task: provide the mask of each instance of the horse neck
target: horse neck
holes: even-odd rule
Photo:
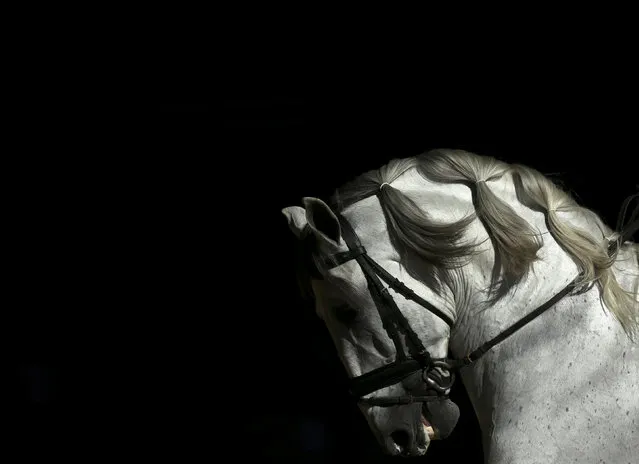
[[[593,402],[600,405],[597,414],[605,421],[616,417],[618,405],[626,400],[636,417],[636,402],[624,396],[628,388],[636,388],[636,384],[621,383],[613,388],[618,379],[638,379],[639,349],[629,342],[616,320],[602,308],[597,285],[584,293],[564,298],[537,318],[488,352],[473,365],[462,369],[462,378],[481,425],[487,452],[504,451],[505,443],[516,441],[515,435],[525,429],[526,441],[533,434],[542,437],[547,428],[570,430],[572,415],[558,417],[558,405],[562,405],[562,412],[570,412],[570,408],[592,408]],[[578,275],[578,268],[548,232],[544,215],[527,208],[517,201],[512,183],[505,179],[490,185],[494,192],[543,235],[543,245],[538,254],[539,258],[525,278],[502,299],[489,304],[486,297],[494,260],[492,246],[487,239],[482,253],[472,259],[463,269],[464,279],[471,284],[472,296],[467,307],[458,311],[456,329],[451,337],[450,348],[455,357],[462,357],[494,337],[557,294]],[[631,290],[636,286],[639,273],[639,247],[631,245],[621,248],[613,268],[622,287]],[[603,241],[610,230],[602,230],[602,224],[586,211],[560,213],[560,218]],[[468,230],[467,239],[480,241],[488,238],[484,227],[476,221]],[[618,387],[619,391],[613,401],[609,389]],[[633,360],[634,366],[628,369],[628,360]],[[545,442],[539,449],[549,448]]]

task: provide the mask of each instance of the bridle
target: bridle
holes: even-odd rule
[[[454,381],[454,374],[451,370],[450,360],[446,358],[432,358],[415,332],[414,332],[387,289],[391,288],[405,297],[419,304],[443,320],[452,328],[455,322],[447,315],[418,295],[399,280],[391,275],[369,256],[350,224],[341,214],[336,213],[341,227],[342,237],[349,250],[329,257],[331,264],[328,269],[355,259],[363,271],[370,292],[383,324],[396,349],[396,357],[394,362],[354,378],[350,380],[350,393],[361,402],[374,406],[387,406],[439,400],[446,397]],[[403,396],[362,398],[366,395],[382,388],[395,384],[421,370],[422,380],[438,394],[430,396]],[[444,379],[434,368],[450,371],[449,381],[444,384]],[[409,353],[405,352],[400,336],[400,330],[405,336],[405,340]],[[389,286],[384,287],[382,280]]]
[[[380,407],[446,400],[455,379],[455,371],[472,364],[492,348],[542,314],[574,289],[579,278],[578,276],[551,298],[524,317],[461,359],[443,358],[433,358],[424,346],[398,307],[388,290],[390,288],[404,297],[417,303],[447,323],[452,331],[455,322],[447,315],[418,295],[399,280],[390,274],[369,256],[349,222],[341,214],[334,212],[339,221],[343,238],[349,250],[324,258],[328,270],[354,259],[361,268],[367,281],[368,287],[383,324],[396,349],[396,357],[393,362],[359,376],[350,379],[350,393],[359,403]],[[408,377],[421,371],[422,380],[435,395],[411,396],[377,396],[366,399],[365,396],[378,390],[401,382]],[[633,213],[629,223],[622,231],[617,239],[609,243],[608,252],[610,256],[639,229],[638,206]],[[405,353],[399,332],[404,334],[409,354]],[[639,195],[635,194],[624,201],[624,211],[632,199]],[[449,374],[447,379],[438,372],[436,368]],[[389,286],[383,286],[382,280]]]

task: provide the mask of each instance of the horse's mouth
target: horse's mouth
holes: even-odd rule
[[[430,440],[435,440],[439,439],[438,434],[436,430],[424,415],[423,413],[421,416],[421,421],[423,425],[424,429],[424,431]]]

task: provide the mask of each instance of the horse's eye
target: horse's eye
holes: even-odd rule
[[[357,311],[353,309],[348,305],[344,304],[334,308],[334,313],[337,320],[341,323],[345,325],[349,325],[355,322],[357,315]]]

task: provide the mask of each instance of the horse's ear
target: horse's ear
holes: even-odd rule
[[[297,206],[290,206],[292,207],[287,207],[281,210],[283,214],[286,218],[290,229],[295,234],[298,239],[300,239],[304,230],[308,223],[306,216],[306,212],[304,208]]]
[[[339,222],[336,216],[327,204],[318,198],[306,197],[302,199],[306,209],[306,218],[311,228],[316,232],[333,242],[339,244],[341,236],[341,231]]]

